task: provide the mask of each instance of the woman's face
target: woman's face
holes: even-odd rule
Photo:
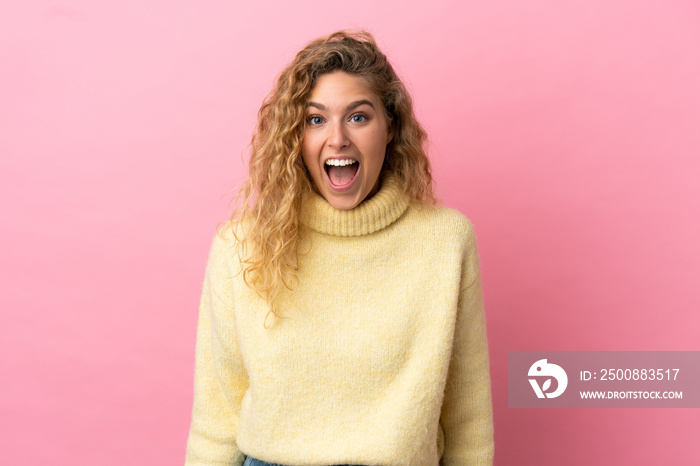
[[[333,207],[343,210],[352,209],[375,194],[379,188],[379,179],[387,147],[393,136],[388,127],[381,102],[361,77],[339,71],[319,76],[311,93],[307,109],[302,151],[303,160],[311,175],[315,188]]]

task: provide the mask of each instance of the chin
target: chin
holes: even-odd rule
[[[333,207],[339,210],[351,210],[356,207],[360,204],[360,202],[356,202],[342,201],[335,200],[331,202],[329,200],[329,202]]]

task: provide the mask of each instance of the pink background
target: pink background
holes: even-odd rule
[[[358,26],[371,30],[414,95],[418,115],[431,136],[430,153],[441,198],[473,219],[479,239],[492,362],[497,465],[697,465],[699,409],[508,409],[507,404],[507,352],[515,350],[700,350],[700,219],[700,5],[691,1],[565,1],[549,0],[338,2],[58,2],[6,0],[0,4],[0,203],[2,215],[0,275],[0,464],[105,465],[182,464],[190,418],[197,309],[207,254],[216,223],[227,216],[228,192],[242,180],[242,161],[258,108],[278,72],[307,41],[340,28]]]

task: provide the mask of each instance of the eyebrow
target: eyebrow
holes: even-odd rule
[[[374,106],[371,101],[366,99],[356,101],[352,102],[346,107],[346,111],[349,111],[361,105],[366,104],[374,109]],[[324,111],[328,111],[328,108],[322,104],[314,102],[309,102],[308,105],[310,107],[315,107],[319,109]]]

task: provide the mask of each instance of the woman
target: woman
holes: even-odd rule
[[[492,465],[493,435],[488,355],[476,239],[471,222],[458,211],[435,205],[429,162],[422,146],[426,135],[414,117],[410,96],[369,33],[341,31],[309,43],[283,72],[260,110],[252,147],[249,178],[238,195],[245,201],[213,239],[204,282],[197,335],[194,401],[186,464],[285,465]]]

